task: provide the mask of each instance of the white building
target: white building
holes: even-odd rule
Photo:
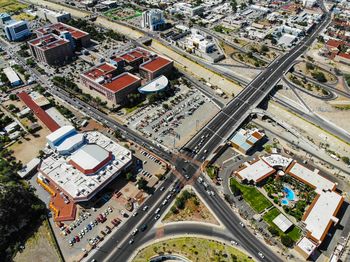
[[[25,38],[31,34],[27,21],[22,21],[24,20],[18,21],[13,20],[6,22],[6,24],[4,27],[5,34],[9,41],[17,41],[25,39]]]
[[[197,49],[201,52],[206,53],[210,53],[214,50],[215,46],[215,45],[212,41],[208,40],[205,36],[201,34],[199,30],[195,29],[191,29],[191,33],[193,33],[188,37],[187,38],[188,47],[191,47]]]
[[[303,6],[307,8],[311,8],[314,7],[317,1],[315,0],[303,0]]]
[[[194,7],[190,4],[181,2],[179,3],[175,3],[170,10],[169,10],[171,14],[175,14],[178,13],[191,17],[203,14],[204,10],[204,7],[200,5],[195,7]]]
[[[83,133],[84,141],[82,144],[80,138],[74,139],[81,134],[74,133],[74,128],[70,127],[62,127],[46,137],[50,146],[44,150],[49,156],[42,160],[39,170],[38,178],[48,186],[57,190],[71,201],[76,202],[88,201],[106,186],[124,170],[130,166],[132,162],[132,152],[100,133],[95,131]],[[61,154],[54,149],[65,143],[66,148],[74,148],[67,154]]]
[[[142,13],[142,19],[141,24],[142,28],[146,28],[152,31],[156,31],[160,29],[164,26],[165,22],[163,15],[163,11],[158,9],[151,9]]]
[[[17,86],[21,84],[22,82],[20,78],[19,78],[17,74],[11,67],[6,67],[8,68],[4,68],[3,71],[6,76],[8,79],[12,87],[13,86]]]
[[[58,11],[58,12],[47,9],[42,8],[37,11],[37,16],[42,19],[50,21],[52,23],[65,22],[71,19],[71,14],[67,12],[63,11]]]

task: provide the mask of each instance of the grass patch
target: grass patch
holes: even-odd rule
[[[8,13],[10,14],[14,12],[19,11],[27,7],[27,5],[20,3],[16,0],[0,0],[0,13]]]
[[[334,106],[336,109],[343,110],[350,110],[350,105],[338,105]]]
[[[256,211],[259,213],[261,212],[272,205],[272,204],[263,194],[258,191],[255,187],[241,184],[233,178],[231,178],[230,183],[231,186],[234,185],[238,188],[239,188],[245,201]]]
[[[217,177],[218,171],[219,168],[216,166],[208,166],[207,168],[206,166],[206,171],[208,175],[212,180]]]
[[[345,74],[344,76],[345,80],[350,87],[350,74]]]
[[[276,225],[272,222],[274,218],[276,218],[281,212],[276,208],[274,208],[269,211],[263,216],[263,220],[267,222],[271,227],[275,228],[278,232],[279,236],[287,235],[295,242],[297,242],[299,239],[301,235],[301,231],[300,228],[299,228],[294,225],[292,229],[292,230],[287,231],[287,233],[282,232]]]
[[[35,17],[26,13],[23,12],[17,15],[12,16],[12,18],[14,18],[16,20],[25,20],[30,21],[34,20]]]
[[[135,10],[131,8],[117,8],[105,12],[104,15],[114,20],[118,20],[123,21],[131,19],[138,17],[142,15],[142,12],[139,10]]]
[[[182,238],[177,238],[159,242],[148,246],[139,252],[132,262],[140,262],[149,261],[153,257],[162,254],[177,254],[186,258],[191,261],[237,261],[244,262],[253,261],[247,255],[231,246],[221,243],[217,241],[199,238],[189,237],[180,237]]]
[[[141,107],[145,105],[142,103],[139,104],[132,107],[126,107],[124,108],[126,112],[126,114],[129,114]]]

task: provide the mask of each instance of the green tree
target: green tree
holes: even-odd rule
[[[131,181],[133,178],[133,174],[130,172],[129,171],[126,175],[126,179],[129,181]]]
[[[269,52],[269,47],[265,45],[262,45],[261,50],[262,54],[263,53]]]
[[[137,184],[138,188],[144,190],[146,190],[148,188],[147,185],[148,182],[142,177],[138,179]]]
[[[231,0],[230,3],[230,4],[234,13],[235,12],[237,11],[237,1],[235,0]]]
[[[342,159],[342,160],[345,164],[349,165],[350,164],[350,160],[349,157],[345,156],[344,156],[340,158]]]
[[[291,237],[287,235],[282,235],[281,237],[281,241],[283,245],[290,248],[293,247],[294,243],[295,243]]]
[[[9,96],[10,100],[15,101],[13,100],[17,100],[17,96],[14,94],[10,94]]]
[[[278,230],[274,227],[272,226],[270,226],[269,225],[268,230],[271,234],[273,236],[278,236],[279,234]]]

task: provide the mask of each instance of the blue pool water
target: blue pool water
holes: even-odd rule
[[[282,199],[281,202],[282,205],[288,205],[289,201],[286,199]]]
[[[296,200],[295,199],[295,195],[294,191],[287,187],[284,187],[284,191],[286,194],[286,199],[292,201]]]

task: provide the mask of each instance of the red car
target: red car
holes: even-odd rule
[[[80,240],[79,236],[75,236],[76,243],[77,242],[81,241]]]

